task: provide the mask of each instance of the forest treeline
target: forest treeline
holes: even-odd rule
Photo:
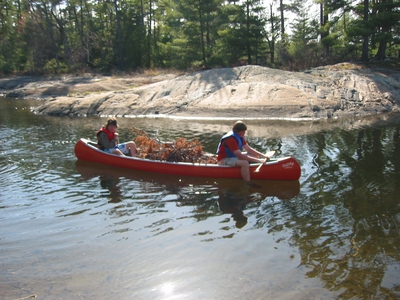
[[[95,71],[105,72],[158,68],[187,70],[204,68],[227,67],[249,64],[253,64],[289,70],[298,70],[350,60],[354,61],[383,60],[388,57],[400,58],[400,0],[264,0],[87,0],[2,0],[0,5],[0,74],[44,74]]]

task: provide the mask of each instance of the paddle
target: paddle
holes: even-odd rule
[[[253,172],[259,172],[262,166],[267,160],[268,159],[263,159],[265,160],[261,163],[259,165],[255,171]],[[272,157],[275,153],[275,151],[270,151],[265,154],[265,155],[269,157]]]

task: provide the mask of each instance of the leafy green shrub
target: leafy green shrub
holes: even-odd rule
[[[56,59],[52,59],[45,64],[44,69],[45,72],[51,74],[64,74],[69,72],[69,68],[68,67],[65,63],[61,62],[58,62],[58,65]]]

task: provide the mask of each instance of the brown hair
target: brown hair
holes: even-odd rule
[[[246,131],[247,130],[247,126],[241,121],[237,121],[234,125],[232,129],[235,133],[242,131]]]
[[[117,119],[114,117],[110,118],[109,118],[105,124],[104,127],[107,128],[108,128],[109,125],[113,125],[117,127],[118,127],[117,123]]]

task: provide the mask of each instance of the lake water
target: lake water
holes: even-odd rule
[[[96,130],[105,122],[105,118],[77,118],[36,116],[29,109],[40,102],[0,98],[0,299],[26,299],[35,296],[39,299],[400,299],[400,116],[392,115],[369,119],[311,122],[299,122],[256,120],[247,122],[249,142],[260,151],[277,150],[277,156],[293,155],[302,165],[302,176],[298,182],[265,182],[259,190],[251,190],[239,180],[220,180],[209,178],[184,178],[130,171],[77,161],[73,152],[74,144],[81,137],[94,139]],[[119,118],[121,140],[134,140],[133,127],[145,130],[150,135],[166,141],[180,137],[199,140],[206,151],[213,152],[222,133],[230,129],[233,121]]]

